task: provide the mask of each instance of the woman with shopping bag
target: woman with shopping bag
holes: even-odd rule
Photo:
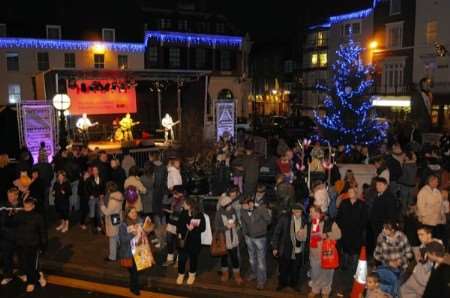
[[[309,240],[311,275],[311,279],[309,284],[312,289],[307,298],[312,298],[319,294],[323,295],[321,297],[326,298],[330,297],[334,272],[339,265],[337,250],[335,245],[335,241],[341,238],[341,232],[337,224],[331,220],[325,217],[325,215],[318,206],[312,206],[310,210],[310,215],[311,223],[308,228]]]
[[[144,224],[138,214],[137,208],[131,208],[126,210],[125,215],[125,220],[121,224],[119,228],[119,240],[120,244],[119,251],[119,261],[122,267],[124,267],[128,269],[130,276],[130,280],[129,284],[130,290],[133,294],[138,295],[140,294],[139,281],[138,283],[139,277],[138,271],[150,267],[155,263],[149,247],[147,238],[147,234],[151,232],[155,227],[147,216]]]

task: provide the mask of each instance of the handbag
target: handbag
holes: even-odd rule
[[[119,225],[121,223],[121,219],[120,214],[116,213],[114,214],[112,214],[110,215],[111,223],[114,227],[115,226]]]
[[[125,259],[120,259],[119,262],[120,266],[126,268],[131,268],[133,265],[133,259],[131,258],[123,258]]]
[[[203,215],[205,219],[205,231],[201,233],[201,244],[204,245],[210,246],[212,242],[212,233],[210,219],[208,215],[204,213]]]
[[[339,265],[339,255],[336,246],[336,240],[334,240],[326,239],[322,241],[321,262],[321,267],[324,269],[336,269]]]
[[[227,254],[226,242],[225,235],[223,232],[214,232],[210,250],[211,251],[211,255],[216,257],[221,256],[223,256]]]

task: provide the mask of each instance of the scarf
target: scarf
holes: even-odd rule
[[[290,229],[290,235],[293,247],[291,258],[291,259],[295,259],[295,255],[300,253],[302,250],[302,246],[297,246],[297,242],[298,242],[296,235],[297,233],[301,228],[302,223],[302,219],[300,218],[296,219],[295,216],[292,216],[291,224]]]
[[[232,228],[234,229],[227,229],[225,230],[225,234],[226,246],[228,250],[230,250],[235,247],[239,246],[239,242],[237,233],[236,228]],[[227,227],[228,225],[229,220],[233,220],[237,225],[237,219],[235,214],[232,214],[230,218],[227,215],[223,214],[221,216],[224,226]]]

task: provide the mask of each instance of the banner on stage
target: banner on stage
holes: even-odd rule
[[[35,162],[38,162],[39,150],[41,142],[45,142],[46,151],[50,163],[56,152],[55,144],[56,136],[56,127],[54,109],[50,103],[39,103],[39,101],[29,101],[27,102],[23,102],[20,106],[22,117],[23,140],[33,157]]]
[[[136,91],[134,86],[131,86],[120,91],[118,87],[114,89],[110,88],[106,91],[91,91],[89,88],[93,82],[100,82],[103,86],[111,83],[110,81],[92,80],[77,80],[77,85],[85,84],[86,88],[84,91],[79,88],[72,89],[68,88],[68,95],[71,99],[70,113],[73,115],[80,115],[84,113],[89,115],[112,114],[117,114],[136,113],[137,109],[136,102]]]
[[[216,130],[217,140],[219,140],[224,134],[228,134],[229,136],[234,138],[235,134],[235,104],[233,100],[228,100],[226,101],[217,101],[216,106]]]

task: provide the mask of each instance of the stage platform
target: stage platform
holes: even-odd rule
[[[122,152],[123,149],[128,149],[131,151],[138,151],[143,150],[148,151],[159,150],[164,151],[168,149],[176,149],[180,146],[178,142],[175,142],[166,144],[163,139],[136,139],[132,142],[127,142],[127,143],[115,141],[90,141],[88,145],[89,150],[93,151],[98,150],[102,150],[106,151],[111,154],[116,153]],[[74,146],[83,145],[80,143],[75,142],[70,145]]]

